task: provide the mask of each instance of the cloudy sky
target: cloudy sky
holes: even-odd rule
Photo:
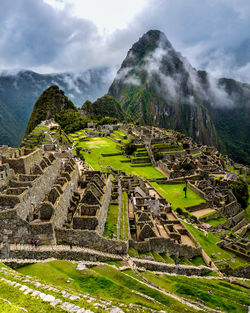
[[[1,0],[0,21],[0,71],[7,70],[30,69],[42,73],[71,71],[76,72],[95,67],[104,66],[114,67],[120,65],[131,45],[150,29],[158,29],[164,32],[174,47],[186,57],[195,68],[207,70],[217,77],[231,77],[250,83],[250,0],[118,0]]]

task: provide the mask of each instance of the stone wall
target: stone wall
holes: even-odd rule
[[[171,170],[169,170],[167,164],[160,160],[158,163],[158,165],[170,178]]]
[[[190,276],[193,275],[201,276],[211,272],[211,268],[204,266],[191,266],[179,265],[177,266],[173,264],[169,264],[163,263],[147,260],[141,260],[133,257],[133,261],[138,267],[142,267],[148,270],[152,271],[161,272],[174,273],[174,274]]]
[[[225,205],[221,211],[221,214],[226,217],[230,217],[236,215],[240,210],[241,212],[241,209],[237,201],[234,201],[230,203],[226,205]]]
[[[92,251],[76,250],[65,247],[65,249],[49,249],[43,248],[43,250],[36,249],[31,247],[30,245],[30,249],[10,250],[8,256],[4,255],[4,258],[13,259],[26,259],[45,260],[51,258],[66,260],[83,261],[81,260],[96,262],[101,262],[117,260],[122,260],[122,258],[118,256],[114,255],[105,255],[97,251]],[[2,253],[0,253],[1,255],[2,257]]]
[[[41,223],[30,223],[28,228],[29,230],[29,239],[28,237],[29,241],[31,238],[35,240],[38,240],[40,244],[55,244],[56,242],[54,227],[52,222],[43,222]],[[27,244],[28,240],[25,241]]]
[[[96,231],[101,237],[104,231],[104,228],[107,216],[111,195],[112,185],[111,176],[109,176],[107,182],[106,186],[105,193],[103,196],[103,198],[99,216],[98,217],[98,225]]]
[[[60,161],[58,160],[54,160],[52,164],[44,170],[43,175],[40,176],[32,182],[32,186],[33,187],[26,191],[22,197],[21,203],[17,206],[17,213],[20,217],[21,218],[25,220],[29,214],[33,212],[33,209],[41,203],[50,190],[60,172]]]
[[[25,221],[19,218],[15,209],[10,209],[8,210],[0,211],[0,242],[19,243],[19,242],[26,243],[28,242],[28,237],[30,240],[30,233],[29,226],[28,222]]]
[[[198,188],[193,184],[192,185],[189,181],[188,183],[188,187],[203,198],[205,199],[206,197],[205,193]]]
[[[196,249],[190,246],[182,244],[178,244],[169,238],[156,237],[154,238],[149,238],[144,240],[146,241],[142,242],[136,242],[132,240],[129,240],[129,247],[131,247],[135,249],[140,252],[144,253],[149,251],[154,250],[160,253],[166,252],[169,255],[173,255],[182,256],[188,258],[192,258],[196,256],[201,255],[201,248],[198,244]]]
[[[34,164],[39,164],[41,161],[43,156],[42,155],[42,151],[39,149],[37,149],[26,155],[22,155],[26,153],[21,153],[22,151],[20,153],[22,156],[15,158],[16,157],[11,158],[3,156],[2,159],[3,159],[3,163],[8,163],[11,168],[14,169],[15,173],[20,173],[27,174],[31,173],[32,167],[33,169]]]
[[[236,269],[229,268],[221,269],[221,272],[227,275],[233,276],[236,277],[241,277],[245,278],[250,279],[250,265],[245,267],[240,267]]]
[[[183,208],[189,212],[193,212],[204,209],[208,207],[208,204],[206,203],[200,203],[200,204],[188,207],[185,207]]]
[[[55,214],[54,225],[58,227],[62,227],[64,223],[67,219],[68,208],[70,207],[70,203],[72,196],[72,192],[76,189],[80,174],[79,173],[78,167],[76,164],[73,171],[70,174],[70,181],[68,181],[66,185],[65,183],[62,189],[64,191],[63,192],[57,200],[54,205],[55,209]]]
[[[116,253],[116,248],[121,247],[123,251],[127,253],[128,249],[128,243],[124,241],[113,240],[102,237],[94,231],[82,230],[77,230],[57,228],[55,230],[57,244],[71,244],[75,245],[94,249],[99,251],[111,253]]]

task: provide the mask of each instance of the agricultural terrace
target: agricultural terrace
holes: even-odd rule
[[[94,170],[100,170],[101,166],[102,166],[104,170],[109,166],[116,170],[121,170],[125,172],[129,175],[130,174],[136,175],[147,178],[161,178],[165,176],[151,165],[146,166],[142,167],[131,167],[130,159],[121,154],[121,150],[116,147],[117,143],[106,137],[93,137],[88,140],[81,142],[76,142],[78,147],[89,150],[92,153],[85,152],[81,152],[85,159],[87,164],[91,166]],[[102,154],[119,154],[121,155],[109,156],[102,156]],[[127,161],[127,163],[120,162],[122,161]]]
[[[217,243],[222,240],[219,237],[220,233],[216,234],[209,233],[206,237],[203,231],[199,230],[193,226],[189,224],[185,223],[186,228],[190,231],[195,238],[200,244],[204,250],[210,257],[214,252],[217,256],[218,254],[217,261],[222,260],[221,264],[225,263],[224,260],[228,260],[226,261],[232,268],[236,268],[242,266],[246,266],[248,265],[248,261],[235,255],[234,253],[227,251],[217,246]],[[219,267],[220,263],[219,262],[215,264]]]
[[[151,182],[152,186],[164,197],[165,197],[168,202],[171,203],[173,209],[175,210],[178,208],[184,209],[186,207],[197,205],[203,202],[203,203],[206,202],[202,197],[193,191],[188,187],[187,188],[187,196],[185,199],[185,194],[183,190],[183,188],[187,185],[183,184],[176,184],[172,185],[164,184],[159,184],[155,182]]]
[[[17,270],[21,273],[27,275],[34,275],[41,280],[45,280],[60,290],[68,290],[79,293],[87,293],[105,300],[112,301],[125,305],[136,304],[141,306],[128,311],[130,312],[134,311],[148,313],[153,309],[158,311],[163,310],[169,312],[197,312],[196,310],[186,305],[167,295],[168,293],[194,301],[201,301],[210,308],[224,312],[247,312],[247,308],[250,304],[248,293],[248,289],[237,285],[233,285],[228,282],[214,278],[207,279],[206,277],[201,278],[181,276],[176,276],[165,274],[157,275],[148,271],[143,272],[139,274],[134,272],[130,269],[123,271],[107,264],[99,267],[97,266],[80,271],[76,269],[77,264],[66,261],[57,261],[35,264],[23,267]],[[148,285],[143,279],[147,280],[159,288],[159,290]],[[91,309],[95,312],[103,312],[99,308]],[[120,267],[119,261],[115,261],[113,265]],[[37,310],[31,312],[42,312]],[[11,301],[13,298],[8,297]],[[5,294],[3,296],[7,298]],[[68,283],[69,278],[71,279]]]

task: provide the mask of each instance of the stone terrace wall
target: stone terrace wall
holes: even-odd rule
[[[104,252],[112,253],[116,253],[116,247],[122,247],[122,250],[127,253],[128,249],[128,243],[124,241],[113,240],[102,237],[98,235],[95,231],[81,230],[64,229],[60,228],[55,229],[57,244],[64,244],[66,243],[89,248]]]
[[[158,163],[158,165],[164,172],[168,174],[169,178],[171,174],[171,170],[169,170],[167,164],[160,160]]]
[[[3,257],[10,259],[26,259],[45,260],[51,258],[66,260],[83,261],[81,260],[96,262],[100,262],[116,260],[121,260],[122,258],[115,255],[114,256],[100,253],[97,251],[90,251],[78,250],[73,248],[72,250],[68,249],[47,249],[49,250],[43,249],[41,250],[30,247],[30,249],[10,250],[7,257],[6,255]]]
[[[188,183],[188,187],[203,198],[205,199],[206,196],[205,193],[198,188],[194,185],[189,182]]]
[[[141,260],[133,257],[133,261],[138,267],[142,267],[148,270],[152,271],[161,272],[174,273],[180,275],[186,275],[188,276],[195,275],[199,276],[204,275],[212,271],[211,270],[210,268],[205,266],[191,266],[179,265],[177,266],[173,264],[169,264],[163,263],[147,260]]]
[[[225,205],[221,211],[221,214],[224,216],[228,217],[236,215],[237,213],[241,211],[241,208],[237,201],[234,201],[230,203],[226,205]]]
[[[230,275],[236,277],[241,277],[245,278],[250,279],[250,265],[245,267],[240,267],[236,269],[228,268],[222,269],[221,272],[227,275]]]
[[[184,209],[185,209],[189,212],[193,212],[204,209],[208,207],[208,204],[206,203],[200,203],[200,204],[188,207],[184,207]]]
[[[129,240],[129,246],[139,251],[144,253],[149,251],[154,250],[160,253],[167,252],[169,256],[170,255],[174,255],[181,256],[188,258],[192,258],[196,256],[201,255],[202,250],[200,246],[197,246],[197,248],[182,244],[178,244],[169,238],[156,237],[154,238],[149,238],[147,239],[143,242],[136,242],[132,240]]]

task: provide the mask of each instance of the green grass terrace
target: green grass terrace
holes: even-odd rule
[[[137,175],[146,178],[161,178],[166,177],[151,165],[146,166],[142,167],[132,167],[130,162],[126,163],[120,161],[130,161],[130,159],[121,154],[121,150],[116,147],[117,143],[106,137],[93,137],[88,140],[83,142],[78,142],[77,146],[83,149],[87,149],[91,151],[91,153],[86,152],[82,152],[87,164],[91,165],[94,170],[100,170],[102,166],[104,170],[109,166],[116,170],[122,170],[128,174]],[[107,156],[103,156],[103,154],[119,154],[121,155]]]
[[[170,203],[171,203],[173,209],[175,210],[178,208],[184,209],[186,207],[197,205],[203,202],[203,203],[206,202],[203,198],[188,187],[187,188],[187,196],[185,199],[185,194],[183,190],[183,188],[187,185],[183,184],[175,184],[171,185],[165,184],[159,184],[155,182],[151,182],[152,186]]]

